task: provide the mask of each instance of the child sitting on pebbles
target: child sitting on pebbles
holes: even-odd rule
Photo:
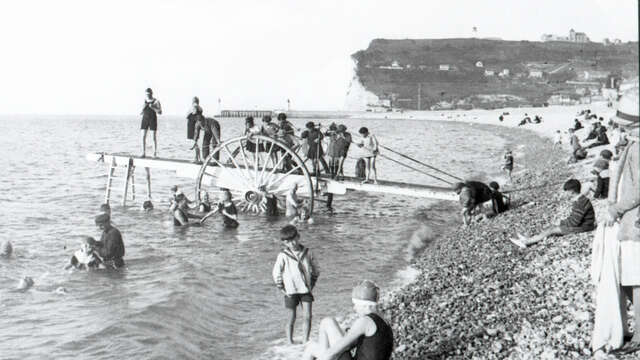
[[[564,194],[575,197],[572,207],[570,215],[559,223],[544,230],[538,235],[531,237],[526,237],[518,233],[516,238],[511,238],[510,241],[521,248],[525,248],[541,241],[552,235],[560,236],[575,233],[587,232],[595,229],[595,213],[592,205],[589,199],[585,196],[581,194],[581,185],[579,181],[575,179],[570,179],[563,185]]]

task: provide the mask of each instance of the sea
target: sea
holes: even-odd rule
[[[202,227],[174,228],[168,209],[172,185],[177,185],[192,199],[196,180],[178,177],[171,171],[151,170],[154,211],[144,212],[140,207],[146,196],[144,170],[136,169],[136,198],[124,207],[119,205],[123,178],[114,179],[112,221],[122,232],[126,248],[126,267],[120,271],[85,271],[63,270],[74,251],[78,250],[80,236],[101,236],[93,221],[104,198],[108,166],[85,159],[88,152],[141,152],[140,118],[133,116],[4,116],[0,117],[0,240],[10,240],[15,248],[12,257],[0,261],[0,359],[298,359],[302,347],[286,345],[284,329],[287,314],[281,293],[275,288],[270,274],[281,245],[277,233],[287,220],[240,213],[238,230],[224,230],[220,218],[212,218]],[[461,222],[454,202],[357,192],[334,197],[333,211],[326,210],[323,203],[316,203],[313,224],[300,224],[301,243],[311,249],[319,264],[321,274],[314,292],[313,335],[323,316],[347,317],[352,311],[350,300],[351,288],[365,278],[376,282],[386,294],[416,276],[410,265],[413,256],[428,249],[428,244]],[[357,117],[314,120],[326,127],[332,122],[345,125],[354,134],[365,125],[382,145],[464,178],[486,179],[498,176],[507,139],[486,126],[438,121],[367,119]],[[186,120],[176,116],[160,116],[158,134],[159,156],[191,160],[193,155],[186,137]],[[385,159],[377,160],[379,179],[446,186],[434,179]],[[242,134],[244,119],[221,119],[223,141]],[[358,149],[353,146],[345,166],[346,175],[353,175]],[[30,276],[36,284],[26,291],[15,290],[20,278]],[[299,313],[294,339],[302,341],[302,317]],[[416,167],[421,167],[382,149],[381,153]],[[310,119],[290,119],[300,129]]]

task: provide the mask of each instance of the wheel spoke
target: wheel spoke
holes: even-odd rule
[[[274,144],[272,143],[270,143],[270,148],[265,161],[265,164],[264,164],[259,177],[258,184],[257,183],[258,187],[260,185],[263,178],[266,167],[266,166],[271,158],[272,150],[273,152]]]
[[[226,144],[224,146],[225,151],[226,151],[235,167],[240,171],[241,168],[240,167],[231,153],[228,148]],[[245,185],[249,187],[250,182],[249,184],[247,181],[250,181],[250,176],[245,166],[244,172],[246,173],[247,177],[245,183]]]
[[[282,156],[278,162],[271,170],[268,174],[264,181],[266,184],[269,181],[277,169],[278,167],[287,156],[289,156],[293,159],[292,155],[289,153],[288,153],[283,156]]]
[[[257,189],[258,185],[258,176],[259,156],[259,150],[260,140],[258,137],[256,140],[256,150],[255,154],[254,171],[254,185]]]
[[[279,183],[292,173],[298,169],[301,169],[301,165],[298,165],[292,169],[274,182],[269,184],[268,188],[269,187],[271,187]]]

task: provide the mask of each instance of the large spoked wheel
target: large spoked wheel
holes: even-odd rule
[[[296,153],[284,143],[263,135],[253,135],[234,138],[223,142],[205,159],[197,177],[196,195],[199,202],[206,192],[212,197],[212,201],[221,197],[225,189],[229,190],[239,211],[256,214],[264,213],[267,209],[267,199],[264,193],[276,195],[278,208],[285,209],[285,195],[296,185],[299,197],[309,199],[307,206],[309,215],[313,213],[314,183],[304,162]]]

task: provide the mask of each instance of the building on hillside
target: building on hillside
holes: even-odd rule
[[[622,41],[619,39],[615,39],[611,42],[615,45],[619,45],[622,44]]]
[[[543,72],[540,70],[531,70],[529,73],[529,77],[532,78],[542,78],[543,76]]]
[[[495,75],[495,71],[493,70],[486,69],[484,72],[484,76],[493,76]]]
[[[610,38],[604,38],[602,42],[605,45],[610,45],[611,43],[612,42],[608,39]]]
[[[402,70],[403,68],[403,67],[399,65],[398,61],[393,60],[390,66],[387,66],[383,65],[378,67],[381,69],[398,70]]]
[[[482,61],[477,61],[475,65],[478,68],[483,68],[483,66],[484,66]]]
[[[586,43],[590,41],[586,33],[582,32],[577,32],[573,29],[570,29],[569,36],[562,36],[551,34],[543,34],[541,38],[542,42],[553,41],[559,41],[579,43]]]
[[[442,71],[449,71],[451,70],[451,66],[448,64],[440,64],[439,66],[439,70]]]
[[[503,69],[498,75],[501,77],[506,77],[510,75],[510,70],[508,69]]]

